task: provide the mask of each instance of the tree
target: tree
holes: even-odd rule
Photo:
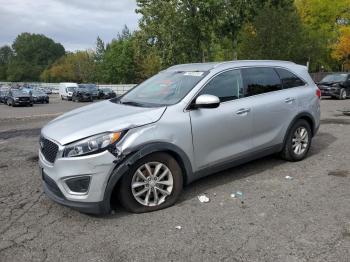
[[[124,84],[129,83],[133,83],[135,79],[135,70],[134,55],[133,38],[130,36],[126,36],[118,39],[114,39],[107,47],[103,59],[101,66],[101,77],[103,82],[112,83]]]
[[[350,70],[350,28],[349,26],[345,26],[340,29],[340,35],[338,41],[333,45],[332,56],[333,58],[342,63],[344,69]]]
[[[59,59],[49,68],[44,71],[41,75],[41,80],[51,82],[74,81],[72,82],[82,83],[95,82],[96,70],[94,58],[94,54],[90,52],[84,51],[78,51],[74,53],[69,53],[63,57]]]
[[[301,22],[297,13],[293,6],[283,7],[269,4],[271,3],[266,3],[262,9],[258,13],[251,23],[246,24],[240,36],[239,55],[239,59],[270,59],[289,60],[304,64],[306,63],[310,54],[307,39],[305,36]]]
[[[65,54],[64,47],[60,44],[55,42],[51,39],[43,35],[38,34],[22,33],[17,37],[12,45],[14,51],[14,55],[9,63],[7,73],[8,71],[8,80],[13,81],[34,81],[38,80],[41,73],[44,69],[53,63],[59,58]]]
[[[105,45],[101,38],[99,37],[97,37],[96,43],[95,58],[96,62],[100,63],[101,62],[102,62],[105,51]]]
[[[311,70],[316,70],[322,66],[327,70],[338,70],[339,66],[339,63],[335,61],[331,54],[333,46],[338,40],[340,28],[345,25],[349,25],[350,19],[350,0],[336,0],[338,1],[330,0],[295,0],[295,5],[299,13],[305,28],[307,30],[310,41],[313,45],[312,50],[317,51],[318,55],[314,57],[311,61],[313,65]]]
[[[5,45],[0,48],[0,80],[4,80],[4,82],[7,78],[7,71],[8,65],[13,56],[13,51],[10,46]]]

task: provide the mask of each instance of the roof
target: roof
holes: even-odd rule
[[[206,63],[202,63],[182,64],[173,66],[165,70],[168,71],[209,71],[215,68],[219,68],[224,67],[222,68],[241,66],[247,66],[252,65],[256,66],[263,65],[276,66],[285,64],[294,65],[296,64],[294,63],[289,61],[269,60],[234,60],[236,61],[216,62]]]

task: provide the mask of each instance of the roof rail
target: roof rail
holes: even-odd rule
[[[222,65],[233,63],[246,62],[273,62],[286,63],[295,64],[294,62],[281,60],[234,60],[230,61],[226,61],[217,63],[214,67],[214,68],[218,67]]]

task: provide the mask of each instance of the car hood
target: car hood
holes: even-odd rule
[[[51,121],[45,126],[43,128],[41,132],[43,136],[58,142],[63,145],[88,137],[94,135],[110,131],[114,131],[125,130],[152,123],[158,121],[167,107],[150,108],[130,106],[130,105],[117,104],[109,101],[103,101],[79,108],[64,114]]]
[[[333,82],[320,82],[319,84],[322,86],[331,86],[335,84],[340,84],[344,83],[340,81],[335,82],[337,81]]]

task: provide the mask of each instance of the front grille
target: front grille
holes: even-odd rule
[[[58,145],[51,141],[43,137],[40,137],[40,147],[41,151],[45,158],[45,159],[51,163],[54,163],[59,148]]]
[[[44,173],[42,174],[42,178],[46,185],[50,190],[53,193],[58,197],[63,198],[65,198],[64,197],[61,191],[58,187],[54,180],[52,179]]]
[[[25,97],[22,97],[18,99],[21,101],[29,101],[29,98]]]

